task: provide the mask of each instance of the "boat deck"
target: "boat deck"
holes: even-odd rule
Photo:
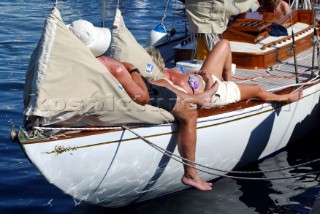
[[[264,88],[269,91],[276,91],[290,85],[296,85],[296,80],[294,58],[292,57],[282,62],[280,62],[269,68],[265,69],[245,69],[237,68],[232,80],[239,83],[252,84],[259,84]],[[297,65],[297,70],[299,82],[303,82],[311,77],[312,63],[313,48],[309,48],[309,49],[301,53],[296,55]],[[167,67],[175,67],[174,58],[174,54],[172,51],[168,51],[178,44],[180,43],[175,41],[175,43],[168,45],[159,48],[165,60]],[[314,57],[314,66],[317,67],[318,63],[315,52]],[[315,71],[317,75],[318,71]]]
[[[296,84],[296,79],[295,70],[294,59],[293,57],[283,62],[281,62],[267,69],[237,69],[233,78],[234,81],[239,83],[254,84],[258,84],[267,90],[271,91],[275,91],[285,86],[292,85]],[[297,66],[297,70],[299,82],[303,82],[311,77],[313,48],[308,49],[308,50],[301,53],[296,56]],[[314,58],[314,66],[318,66],[318,62],[315,55]]]

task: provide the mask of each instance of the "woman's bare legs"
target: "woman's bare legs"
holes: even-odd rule
[[[202,66],[201,70],[204,70],[216,76],[216,77],[225,81],[231,81],[231,70],[232,58],[230,44],[228,40],[223,39],[217,44],[209,54],[207,58]],[[285,94],[281,95],[272,93],[265,90],[259,85],[243,84],[237,84],[240,90],[241,100],[247,100],[253,98],[257,98],[263,101],[270,102],[283,102],[287,103],[289,102],[293,102],[301,98],[302,95],[301,92],[297,92],[290,94]]]
[[[229,41],[225,39],[222,39],[221,41],[217,43],[215,47],[209,53],[200,70],[204,70],[216,76],[218,79],[226,81],[230,81],[231,79],[231,73],[232,57],[230,45]]]
[[[302,95],[302,94],[301,90],[291,94],[283,94],[281,95],[272,93],[267,91],[260,86],[255,84],[236,84],[239,88],[241,96],[240,100],[247,100],[253,98],[257,98],[263,101],[270,102],[277,102],[290,103],[296,101],[300,99]]]

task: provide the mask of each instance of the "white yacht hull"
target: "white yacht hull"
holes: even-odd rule
[[[26,154],[48,181],[76,199],[103,206],[117,207],[154,198],[184,189],[189,187],[182,184],[180,180],[183,173],[182,164],[155,149],[131,132],[126,130],[117,130],[119,131],[108,132],[76,137],[52,140],[21,142]],[[296,102],[282,106],[278,106],[264,103],[256,106],[198,119],[197,130],[197,141],[196,162],[211,167],[224,170],[231,170],[263,158],[283,148],[290,142],[305,134],[319,123],[319,109],[320,84],[318,83],[303,91],[303,98]],[[177,148],[177,126],[164,125],[132,129],[137,133],[158,146],[179,155]],[[211,180],[219,177],[220,173],[212,170],[210,174],[199,171],[204,180]],[[205,171],[209,170],[201,168]]]

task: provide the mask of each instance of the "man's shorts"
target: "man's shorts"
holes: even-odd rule
[[[176,104],[177,100],[177,96],[175,93],[164,87],[155,85],[151,83],[146,79],[143,76],[142,78],[148,89],[150,99],[149,103],[150,105],[164,109],[170,112],[174,107]]]
[[[161,108],[167,110],[168,112],[172,111],[176,103],[177,97],[177,96],[175,93],[168,89],[164,87],[155,85],[150,83],[148,80],[143,77],[142,77],[147,87],[150,99],[149,104],[153,106]]]

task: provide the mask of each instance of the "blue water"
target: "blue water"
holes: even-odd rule
[[[161,198],[122,208],[114,209],[100,207],[80,202],[65,194],[46,180],[28,160],[18,145],[10,142],[9,136],[11,125],[22,126],[23,110],[23,103],[22,99],[25,75],[27,69],[29,58],[41,35],[44,21],[53,5],[53,0],[0,0],[0,139],[0,213],[155,213],[272,213],[309,213],[315,198],[320,190],[319,181],[314,174],[307,177],[283,180],[258,182],[250,181],[241,181],[230,179],[220,179],[214,183],[214,189],[210,192],[203,193],[193,189],[183,191]],[[124,0],[119,3],[127,26],[141,44],[145,43],[150,30],[160,22],[165,6],[166,1],[143,0]],[[270,158],[257,165],[249,166],[253,170],[261,170],[293,165],[320,157],[320,152],[316,147],[320,140],[319,132],[315,131],[309,136],[305,137],[293,147]],[[63,20],[68,23],[80,18],[89,20],[99,27],[101,21],[101,0],[88,1],[84,0],[71,0],[69,1],[58,1]],[[179,34],[183,35],[184,24],[179,21],[179,16],[173,16],[172,8],[169,8],[165,22],[167,29],[171,30],[174,22]],[[319,163],[297,170],[292,170],[280,173],[274,173],[269,176],[291,176],[298,172],[307,172],[320,169]],[[111,23],[117,0],[107,1],[107,9],[106,26]],[[171,1],[170,7],[178,6],[182,4]]]

